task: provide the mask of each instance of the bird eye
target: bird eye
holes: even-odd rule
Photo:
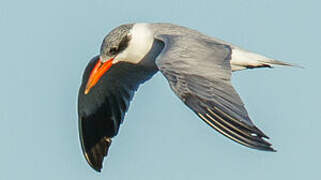
[[[109,53],[111,54],[115,54],[117,52],[117,48],[116,47],[112,47],[111,49],[110,47]]]

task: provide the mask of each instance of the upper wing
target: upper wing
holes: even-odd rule
[[[273,151],[271,144],[264,140],[262,137],[269,138],[254,125],[250,119],[246,110],[239,96],[230,83],[231,71],[230,62],[231,49],[228,45],[208,39],[196,38],[192,36],[188,36],[161,34],[156,34],[155,38],[164,42],[165,46],[162,52],[157,59],[156,63],[160,70],[168,80],[171,88],[181,100],[209,125],[222,134],[243,145],[253,148],[262,150]]]
[[[86,68],[83,76],[83,80],[79,90],[78,99],[79,132],[82,149],[85,157],[91,167],[98,171],[102,168],[102,163],[103,159],[107,154],[110,143],[113,136],[117,135],[120,125],[129,106],[131,100],[140,83],[141,83],[150,78],[155,72],[145,69],[141,66],[128,63],[121,62],[113,65],[103,76],[87,95],[84,94],[85,88],[90,72],[98,60],[98,56],[92,59]]]

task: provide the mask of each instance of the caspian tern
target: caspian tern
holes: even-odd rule
[[[152,24],[140,23],[122,25],[114,29],[104,38],[100,51],[100,55],[93,58],[87,66],[84,72],[81,86],[79,90],[78,103],[79,127],[80,139],[84,155],[91,167],[97,171],[101,170],[104,157],[107,155],[111,140],[118,132],[132,98],[139,85],[150,79],[159,70],[168,80],[170,87],[179,98],[206,123],[223,135],[247,147],[268,151],[274,151],[270,143],[265,140],[267,136],[253,124],[241,99],[231,84],[231,72],[252,68],[271,67],[275,65],[291,66],[291,64],[272,59],[243,49],[234,45],[215,38],[210,37],[192,29],[172,24],[158,23]]]

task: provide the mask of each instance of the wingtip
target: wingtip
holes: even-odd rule
[[[269,146],[264,148],[264,149],[261,150],[272,152],[277,152],[277,150],[273,148],[271,143],[269,143]]]
[[[105,137],[101,139],[99,143],[98,143],[88,151],[84,152],[84,155],[86,160],[90,166],[92,168],[97,172],[101,172],[101,170],[103,167],[103,161],[105,156],[107,156],[109,147],[110,147],[111,142],[111,138],[110,138]]]
[[[98,166],[89,165],[96,171],[96,172],[101,173],[102,167],[102,165]]]
[[[271,152],[277,152],[277,150],[272,148]]]
[[[262,142],[261,146],[262,145],[264,146],[253,147],[256,149],[266,151],[273,152],[277,152],[277,150],[273,148],[271,143],[266,140],[268,137],[265,137],[265,139],[261,137]]]
[[[273,152],[277,152],[277,150],[272,147],[268,147],[270,148],[266,149],[266,151]]]
[[[88,153],[84,153],[85,157],[86,160],[90,167],[95,170],[95,171],[100,173],[102,168],[102,160],[101,162],[97,162],[95,163],[91,161],[93,160],[91,160],[92,158],[89,158]]]
[[[258,137],[262,140],[262,145],[264,146],[257,148],[259,147],[255,147],[253,148],[265,151],[273,152],[277,152],[277,150],[272,147],[272,143],[271,143],[266,140],[270,138],[261,131],[261,130],[256,127],[256,129],[262,133],[262,135]]]

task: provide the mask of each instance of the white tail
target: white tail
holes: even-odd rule
[[[240,70],[256,68],[268,67],[270,68],[276,66],[274,65],[285,66],[297,66],[295,65],[284,62],[268,58],[258,54],[254,53],[238,48],[233,48],[232,51],[231,58],[231,62],[230,60],[232,71],[240,71]]]

